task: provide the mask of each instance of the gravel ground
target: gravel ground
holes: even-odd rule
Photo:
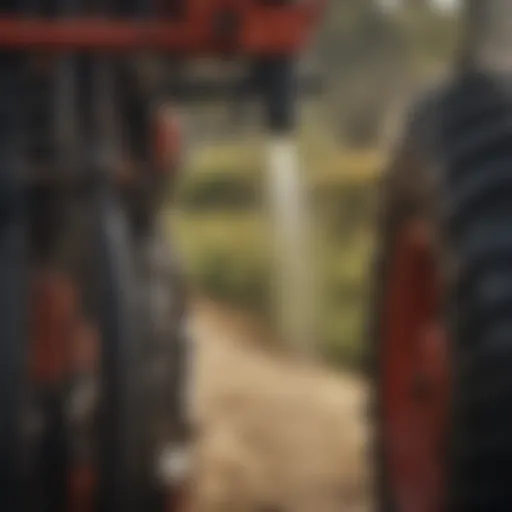
[[[370,429],[365,421],[366,383],[356,376],[338,374],[317,365],[301,363],[265,348],[264,334],[246,319],[208,303],[201,303],[195,307],[191,328],[195,343],[195,379],[193,392],[194,410],[199,428],[196,462],[197,483],[193,508],[194,512],[359,512],[371,510],[367,448]]]

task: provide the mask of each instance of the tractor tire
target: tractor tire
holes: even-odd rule
[[[99,420],[98,424],[99,468],[98,490],[101,510],[108,511],[122,510],[128,512],[140,509],[142,464],[142,435],[144,424],[143,408],[144,400],[141,379],[143,375],[142,355],[142,317],[137,308],[137,291],[139,286],[132,247],[129,220],[125,210],[118,196],[111,186],[106,184],[96,189],[90,201],[88,211],[91,225],[89,252],[83,251],[83,266],[87,269],[83,286],[85,304],[99,333],[100,357],[99,381],[100,387]]]
[[[169,240],[169,236],[164,223],[158,218],[143,231],[136,234],[134,241],[134,253],[140,286],[138,295],[140,311],[144,320],[143,328],[144,393],[146,397],[144,414],[146,418],[143,435],[144,439],[146,462],[145,472],[149,495],[157,496],[175,492],[185,484],[188,478],[188,468],[181,468],[178,473],[162,474],[162,453],[181,455],[189,450],[190,429],[187,400],[189,396],[190,356],[190,345],[186,330],[186,314],[187,300],[183,273]]]
[[[406,202],[400,202],[394,194],[396,190],[395,184],[387,183],[387,210],[383,216],[383,224],[380,229],[380,241],[379,254],[375,268],[374,314],[373,335],[371,370],[371,378],[375,389],[373,409],[375,415],[376,429],[375,441],[377,498],[379,512],[402,512],[403,508],[396,504],[395,486],[389,466],[390,453],[387,453],[385,438],[387,434],[388,427],[385,408],[386,404],[385,388],[386,370],[384,366],[388,351],[388,347],[383,330],[383,325],[389,313],[389,308],[388,304],[391,299],[390,295],[397,292],[391,291],[390,273],[393,272],[392,280],[397,278],[397,271],[391,268],[397,265],[397,247],[401,242],[402,234],[407,230],[408,226],[420,226],[427,222],[417,199]],[[394,346],[391,350],[397,350]]]
[[[374,389],[376,423],[375,451],[377,464],[378,509],[383,512],[412,512],[442,510],[453,512],[512,511],[512,437],[509,428],[512,417],[512,244],[512,131],[512,89],[510,79],[467,71],[434,95],[435,104],[422,105],[413,127],[409,126],[404,147],[386,178],[379,253],[375,278],[372,374]],[[418,348],[425,332],[435,333],[434,356],[422,357],[423,346]],[[436,134],[436,145],[430,145],[425,133]],[[423,263],[412,262],[417,253],[422,253]],[[407,237],[413,230],[426,236]],[[429,402],[429,412],[425,413],[425,401]]]
[[[389,305],[397,300],[390,294],[398,294],[391,288],[397,281],[397,268],[403,261],[397,263],[397,247],[405,244],[401,241],[409,226],[427,226],[431,216],[429,211],[431,203],[430,197],[431,185],[428,181],[428,170],[425,166],[420,145],[417,140],[422,138],[418,131],[426,123],[425,114],[429,109],[431,102],[430,97],[413,110],[407,132],[409,135],[395,153],[388,169],[384,172],[379,191],[380,203],[377,248],[373,272],[370,333],[369,376],[373,385],[374,392],[371,398],[371,409],[375,427],[373,450],[376,464],[375,473],[376,509],[380,512],[401,512],[405,509],[398,504],[396,476],[391,467],[397,455],[389,452],[387,439],[390,420],[387,416],[387,400],[386,379],[389,372],[385,365],[390,350],[386,328],[386,323],[390,314]],[[411,296],[414,292],[407,282],[402,285]],[[391,351],[402,353],[404,349],[391,347]],[[412,296],[405,298],[411,304]],[[414,274],[414,267],[409,272]],[[396,322],[403,320],[400,316]]]
[[[75,421],[72,436],[79,459],[94,460],[94,446],[100,449],[99,467],[88,465],[99,472],[94,491],[99,494],[101,510],[122,510],[146,510],[150,512],[180,512],[183,508],[171,505],[187,483],[188,473],[180,463],[181,474],[160,475],[161,452],[176,452],[181,457],[189,448],[190,428],[187,408],[189,365],[189,345],[185,330],[186,312],[185,283],[163,222],[135,223],[121,195],[105,190],[93,198],[95,215],[91,215],[91,197],[86,197],[80,207],[76,207],[70,223],[75,229],[67,239],[63,251],[72,262],[67,264],[80,276],[83,316],[98,335],[99,354],[97,372],[77,375],[74,395],[83,394],[99,379],[99,395],[84,419]],[[126,488],[121,482],[130,482],[130,493]]]
[[[512,120],[512,84],[509,76],[480,75],[476,73],[465,77],[451,87],[445,101],[448,106],[442,120],[442,151],[447,162],[446,194],[450,199],[446,214],[446,236],[450,241],[449,251],[458,271],[452,277],[447,311],[453,348],[452,436],[450,442],[450,470],[452,475],[450,505],[455,511],[504,511],[512,509],[512,437],[507,426],[512,419],[512,333],[510,321],[512,317],[512,239],[510,235],[512,223],[512,138],[510,127]]]
[[[16,510],[24,496],[22,483],[24,475],[21,460],[24,440],[20,434],[20,419],[24,412],[22,405],[26,392],[24,372],[28,351],[28,336],[27,321],[29,313],[29,272],[28,267],[29,255],[27,214],[23,186],[20,180],[16,157],[16,143],[19,133],[20,84],[18,80],[17,58],[3,54],[0,58],[0,321],[1,342],[0,351],[0,510]]]

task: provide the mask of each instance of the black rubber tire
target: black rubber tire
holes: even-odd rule
[[[156,464],[159,451],[165,446],[188,446],[190,430],[187,401],[190,353],[190,346],[186,331],[186,317],[187,299],[183,273],[170,242],[168,232],[163,221],[156,219],[134,238],[134,245],[137,273],[139,277],[139,307],[143,317],[143,335],[144,393],[149,399],[145,401],[144,441],[146,466],[146,480],[149,492],[160,492],[166,483],[158,480]]]
[[[445,194],[448,199],[445,220],[446,246],[457,266],[457,274],[452,276],[447,315],[451,332],[453,359],[453,408],[450,462],[452,472],[450,508],[457,512],[512,511],[512,434],[509,427],[512,421],[512,136],[512,83],[510,77],[473,74],[462,77],[447,93],[441,121],[441,151],[446,162]]]
[[[5,511],[18,510],[23,496],[21,459],[22,451],[21,421],[23,410],[22,404],[26,394],[25,364],[27,360],[28,342],[27,324],[29,301],[29,256],[27,211],[15,153],[19,134],[18,127],[20,99],[19,69],[14,58],[0,55],[0,334],[0,509]]]
[[[386,264],[393,246],[394,235],[411,215],[426,215],[431,219],[434,211],[443,269],[448,269],[445,294],[447,327],[450,341],[451,401],[450,422],[447,442],[448,496],[447,510],[451,512],[506,512],[512,510],[512,336],[512,134],[512,82],[509,77],[497,77],[468,72],[437,93],[435,107],[421,108],[437,114],[424,121],[436,135],[437,145],[429,148],[438,154],[416,151],[419,146],[429,147],[417,130],[409,128],[408,149],[400,155],[398,167],[391,170],[384,193],[385,204],[380,235],[381,247],[376,270],[375,288],[372,372],[376,393],[375,412],[377,420],[376,455],[378,467],[378,509],[384,512],[401,512],[392,501],[392,491],[387,480],[380,436],[382,431],[379,397],[379,355],[382,349],[379,330],[386,276]],[[429,201],[419,191],[426,191],[424,177],[440,170],[442,175],[436,176],[437,192]],[[437,169],[426,169],[425,162],[433,160],[443,164]],[[403,158],[404,154],[416,154],[412,159]]]
[[[141,317],[137,310],[136,295],[138,285],[128,219],[120,200],[106,183],[95,193],[91,245],[93,252],[90,256],[89,302],[94,309],[94,316],[99,326],[101,349],[101,368],[100,372],[101,392],[99,422],[99,455],[100,459],[99,476],[100,510],[107,512],[122,510],[126,512],[140,510],[142,460],[143,397],[141,386],[142,368],[141,359]]]

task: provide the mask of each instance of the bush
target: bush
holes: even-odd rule
[[[178,203],[184,211],[201,212],[214,210],[237,211],[249,211],[257,208],[260,194],[258,184],[253,176],[245,174],[239,175],[230,170],[220,170],[186,182],[179,191],[178,198]]]
[[[213,157],[210,169],[205,161],[198,172],[190,173],[182,187],[178,208],[172,218],[180,243],[191,283],[205,294],[255,311],[270,318],[270,282],[271,278],[269,236],[258,198],[260,174],[253,161],[244,158],[239,170],[226,160],[219,162]],[[377,156],[360,156],[354,157],[346,156],[329,170],[319,168],[312,181],[312,189],[317,215],[316,272],[320,278],[319,346],[326,359],[336,364],[359,368],[366,357],[366,320],[368,297],[368,278],[373,246]],[[337,166],[339,172],[331,172]]]

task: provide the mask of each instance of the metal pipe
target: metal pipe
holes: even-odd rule
[[[141,388],[141,376],[136,373],[140,337],[134,299],[135,285],[129,233],[126,216],[113,189],[111,173],[117,161],[114,76],[115,68],[107,57],[99,57],[91,63],[92,83],[92,133],[87,134],[89,138],[87,146],[89,171],[94,173],[97,182],[92,200],[95,227],[93,243],[95,248],[94,269],[98,285],[96,306],[102,339],[101,367],[102,397],[100,440],[100,488],[101,510],[111,512],[122,510],[127,512],[137,510],[140,474],[138,468],[140,443],[139,432],[141,403],[138,399]]]
[[[275,269],[274,290],[279,322],[283,339],[294,352],[302,356],[311,356],[313,351],[314,325],[313,270],[309,255],[310,248],[309,237],[309,209],[295,133],[297,121],[297,74],[296,63],[292,57],[270,59],[261,63],[260,74],[260,82],[265,94],[267,103],[267,125],[270,131],[268,146],[267,176],[271,215],[274,233],[274,255]]]
[[[28,259],[26,205],[17,161],[20,96],[21,85],[20,81],[21,73],[14,58],[0,55],[0,334],[0,510],[18,510],[22,499],[20,456],[21,452],[21,422],[28,343]]]
[[[314,302],[312,286],[312,269],[309,254],[309,215],[307,198],[305,193],[304,180],[298,154],[297,142],[291,136],[272,136],[268,143],[268,172],[267,176],[274,236],[274,257],[276,272],[274,283],[276,305],[278,309],[278,317],[279,325],[284,342],[298,355],[311,356],[314,349],[312,343],[314,339]]]
[[[105,17],[58,20],[52,19],[28,19],[0,17],[0,47],[11,48],[15,50],[38,49],[66,52],[79,50],[123,52],[150,48],[183,53],[214,54],[231,51],[235,54],[286,54],[298,52],[307,39],[311,23],[309,11],[289,8],[278,10],[256,10],[249,16],[240,17],[240,34],[227,49],[225,39],[207,19],[160,22],[150,19],[138,22],[132,21],[116,21]]]

